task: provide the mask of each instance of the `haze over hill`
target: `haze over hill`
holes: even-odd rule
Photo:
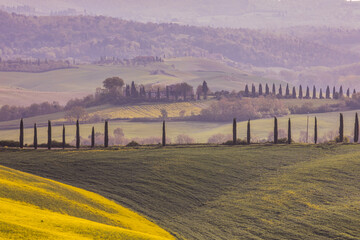
[[[67,0],[51,0],[47,1],[35,0],[2,0],[1,4],[5,6],[28,6],[17,8],[6,8],[10,11],[14,11],[20,13],[42,15],[56,14],[67,15],[81,14],[104,15],[144,22],[173,22],[201,26],[228,27],[238,28],[239,27],[261,28],[278,27],[284,27],[304,25],[323,26],[337,26],[358,27],[360,18],[360,3],[343,0],[304,0],[300,1],[292,0],[226,0],[222,1],[208,0],[201,0],[197,1],[189,0],[178,1],[174,0],[138,0],[134,1],[118,0],[106,0],[102,1],[94,0],[79,0],[75,1]]]

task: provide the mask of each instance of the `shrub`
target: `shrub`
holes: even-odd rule
[[[176,138],[176,143],[179,144],[192,144],[196,141],[194,139],[187,135],[183,134],[179,135]]]
[[[141,145],[135,141],[132,141],[125,146],[127,147],[136,147]]]
[[[235,145],[248,145],[246,140],[238,139],[237,140]],[[226,141],[225,143],[222,144],[227,145],[234,145],[233,142],[233,140],[228,140],[230,141]]]
[[[20,145],[21,144],[17,141],[7,140],[2,140],[4,141],[0,141],[0,146],[3,147],[19,147]]]
[[[343,140],[342,142],[345,143],[349,143],[350,142],[349,137],[345,136],[344,135]],[[341,141],[340,140],[340,136],[338,136],[335,138],[335,141],[336,143],[340,143]]]

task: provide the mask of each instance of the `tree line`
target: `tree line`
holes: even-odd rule
[[[235,117],[233,120],[233,139],[223,144],[231,145],[248,144],[248,145],[252,144],[251,139],[251,122],[250,118],[247,122],[247,130],[246,139],[242,140],[237,137],[237,120]],[[279,133],[278,125],[278,121],[277,117],[274,117],[273,138],[273,144],[291,144],[294,142],[292,138],[292,126],[290,117],[288,120],[288,133],[287,138],[280,139],[278,135]],[[66,130],[65,125],[63,125],[62,138],[62,142],[60,143],[52,140],[52,127],[50,119],[48,122],[48,131],[47,129],[48,140],[46,146],[50,151],[54,147],[62,148],[71,147],[68,143],[67,145],[65,138],[66,134]],[[334,141],[338,143],[342,143],[346,141],[344,134],[344,120],[343,115],[344,114],[340,113],[339,120],[339,128],[338,135]],[[359,143],[359,122],[358,115],[356,112],[355,116],[354,129],[354,143]],[[76,122],[76,133],[75,146],[78,150],[81,146],[80,127],[80,123],[78,119]],[[102,145],[106,148],[109,147],[109,128],[108,121],[105,121],[104,126],[104,144]],[[24,149],[24,123],[22,118],[20,124],[19,147]],[[316,145],[318,142],[318,123],[316,115],[314,121],[313,137],[313,141]],[[166,133],[166,124],[165,119],[162,123],[162,139],[161,146],[167,146]],[[37,126],[35,122],[34,127],[33,149],[37,149],[39,145],[38,144]],[[91,143],[90,147],[95,149],[95,130],[92,126],[91,135]],[[135,146],[140,145],[136,142],[132,142],[127,145],[130,146]]]
[[[340,99],[346,96],[346,97],[350,98],[350,96],[355,96],[356,92],[355,88],[351,93],[350,88],[348,88],[345,93],[341,85],[338,91],[335,86],[332,89],[332,93],[329,86],[327,86],[325,92],[323,92],[321,87],[318,93],[315,85],[311,91],[309,86],[306,86],[306,89],[303,89],[301,84],[297,90],[295,86],[290,89],[289,84],[287,84],[285,89],[283,89],[282,85],[279,85],[278,90],[275,84],[272,84],[271,90],[267,82],[264,87],[264,89],[262,83],[259,83],[257,91],[254,84],[251,85],[251,91],[246,83],[245,90],[240,94],[245,97],[249,97],[270,96],[268,95],[276,96],[277,98],[300,99]]]

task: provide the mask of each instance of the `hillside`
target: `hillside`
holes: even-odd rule
[[[0,216],[1,220],[0,237],[2,239],[96,239],[174,239],[171,235],[156,225],[137,214],[119,205],[96,194],[64,184],[0,166]]]
[[[75,92],[86,93],[94,93],[97,87],[102,87],[102,81],[109,77],[118,76],[124,79],[125,83],[130,84],[133,80],[138,84],[156,84],[163,85],[177,83],[185,81],[195,88],[205,80],[207,81],[211,91],[224,90],[232,91],[233,90],[239,91],[244,89],[245,84],[260,83],[278,83],[286,84],[285,81],[274,80],[256,76],[226,65],[218,61],[201,58],[183,57],[185,58],[172,58],[160,63],[151,63],[144,65],[131,66],[115,65],[102,65],[98,64],[84,65],[80,65],[75,69],[65,69],[39,73],[9,72],[0,72],[1,85],[16,88],[20,88],[34,91],[55,92],[67,92],[75,97],[80,97],[84,95]],[[22,101],[22,103],[29,104],[29,101]],[[32,96],[36,95],[35,92]],[[0,105],[4,103],[0,102]]]
[[[142,23],[101,16],[75,16],[71,17],[61,16],[42,17],[11,14],[0,11],[0,34],[1,50],[4,58],[27,57],[57,59],[73,58],[88,61],[98,60],[102,56],[117,57],[121,59],[144,55],[146,56],[175,57],[187,56],[224,58],[236,62],[258,66],[267,67],[323,66],[332,66],[353,63],[359,60],[359,56],[353,53],[328,46],[307,41],[292,37],[278,35],[247,29],[232,29],[185,26],[172,23],[165,24]]]
[[[54,179],[99,193],[156,220],[162,225],[188,239],[334,239],[355,240],[360,234],[359,184],[360,156],[359,146],[353,145],[299,145],[285,146],[256,145],[231,147],[221,146],[207,146],[123,149],[116,151],[37,151],[3,150],[0,154],[0,164]]]

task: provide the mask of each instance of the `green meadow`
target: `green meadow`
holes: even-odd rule
[[[317,145],[282,145],[261,144],[249,146],[217,146],[213,145],[125,148],[85,150],[52,150],[31,150],[3,149],[0,153],[0,164],[95,192],[113,200],[153,220],[161,227],[172,233],[179,239],[332,239],[356,240],[360,235],[359,183],[360,179],[360,149],[358,145],[347,144]]]

